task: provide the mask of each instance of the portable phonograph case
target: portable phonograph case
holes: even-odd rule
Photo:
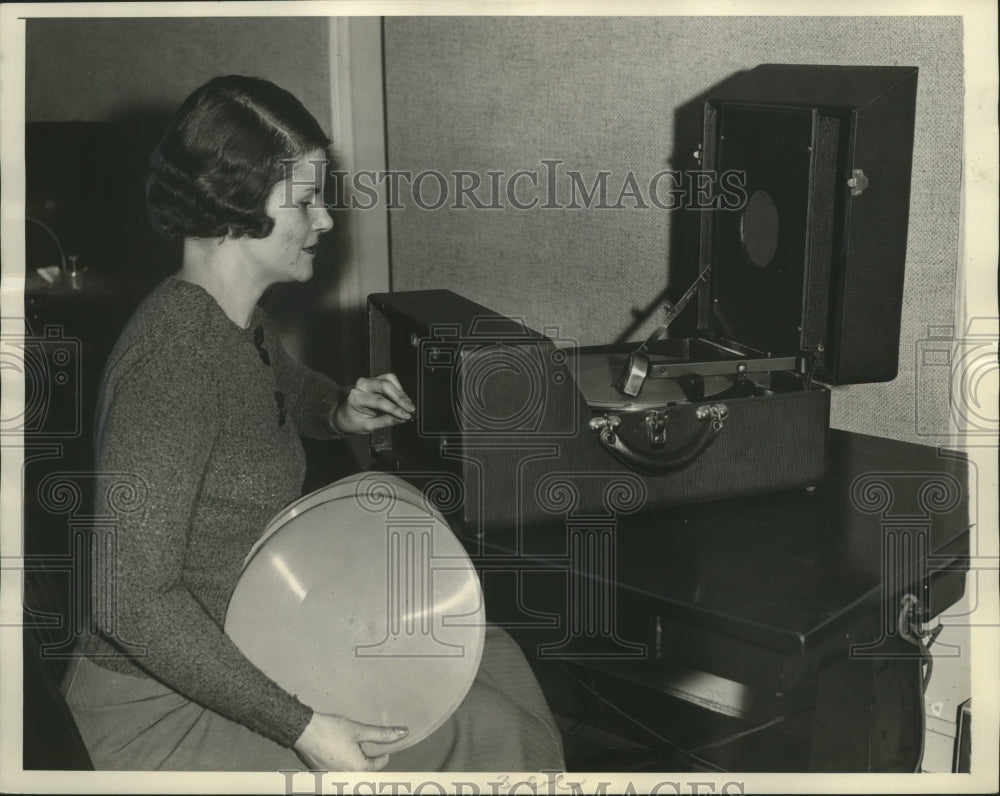
[[[568,512],[594,516],[817,484],[824,475],[831,385],[893,380],[896,374],[906,248],[917,68],[762,65],[730,80],[705,100],[701,165],[707,172],[744,174],[745,202],[701,211],[697,334],[689,338],[648,340],[636,364],[636,344],[573,348],[444,289],[378,294],[369,297],[371,373],[395,372],[418,406],[416,421],[374,433],[371,446],[376,460],[416,480],[441,472],[462,483],[456,517],[469,534],[551,521]]]

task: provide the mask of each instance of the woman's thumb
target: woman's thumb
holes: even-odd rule
[[[368,741],[378,743],[391,743],[399,740],[405,737],[408,733],[408,729],[404,727],[392,727],[373,725],[359,724],[356,734],[357,741]]]

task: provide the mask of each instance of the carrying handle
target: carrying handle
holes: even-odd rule
[[[616,433],[622,419],[613,413],[592,418],[588,424],[591,431],[598,433],[601,444],[614,457],[634,470],[650,475],[663,475],[683,469],[692,463],[712,444],[722,431],[728,415],[728,409],[723,403],[700,406],[694,414],[704,425],[692,439],[672,450],[653,455],[634,449]]]

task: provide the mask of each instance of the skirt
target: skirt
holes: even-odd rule
[[[82,657],[71,664],[63,684],[64,694],[96,770],[263,771],[308,770],[295,752],[180,695],[153,679],[116,673]],[[449,771],[511,772],[516,771],[564,771],[562,739],[543,695],[520,648],[503,629],[488,626],[480,669],[466,698],[442,726],[423,741],[390,755],[388,771],[440,772]]]

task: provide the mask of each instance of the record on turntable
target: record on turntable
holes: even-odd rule
[[[484,644],[485,612],[479,579],[465,551],[439,513],[406,481],[384,473],[363,473],[327,486],[287,506],[270,524],[246,562],[227,610],[225,632],[250,660],[286,690],[317,711],[341,715],[363,723],[409,727],[409,735],[392,744],[364,744],[367,754],[389,753],[416,744],[442,725],[463,700],[476,676]]]

